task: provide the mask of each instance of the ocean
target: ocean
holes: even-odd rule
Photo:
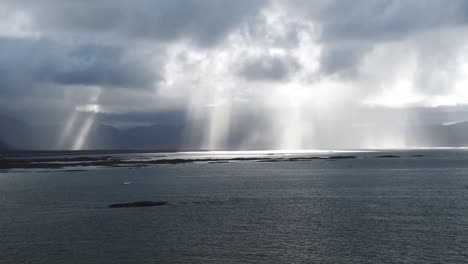
[[[194,161],[174,164],[146,164],[147,166],[87,166],[56,168],[27,168],[3,169],[0,174],[0,263],[282,263],[468,263],[468,150],[460,149],[419,150],[404,150],[336,153],[240,152],[166,153],[117,153],[118,157],[133,160],[175,157]],[[168,201],[167,205],[151,207],[109,208],[111,204],[135,201]],[[300,160],[282,159],[286,157],[308,157],[312,155],[326,158]],[[348,155],[343,159],[332,155]],[[40,158],[56,155],[51,153]]]

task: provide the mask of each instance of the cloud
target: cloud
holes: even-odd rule
[[[71,112],[86,104],[100,104],[100,101],[107,102],[101,109],[112,111],[116,109],[120,111],[126,111],[141,105],[150,106],[154,104],[153,95],[159,83],[163,78],[161,74],[164,60],[164,50],[157,52],[148,49],[141,52],[135,52],[123,46],[91,43],[68,43],[55,40],[40,38],[0,38],[0,95],[0,111],[4,113],[10,113],[14,116],[19,116],[23,119],[31,119],[35,122],[61,122],[69,117]]]
[[[116,46],[104,46],[89,44],[74,46],[69,46],[65,44],[43,39],[30,39],[26,38],[16,39],[10,39],[0,38],[0,75],[4,76],[0,82],[3,91],[18,92],[43,84],[62,85],[97,85],[105,87],[129,87],[134,88],[149,87],[161,77],[155,69],[148,69],[141,58],[132,58],[124,48]]]
[[[458,0],[447,2],[442,0],[414,1],[389,0],[371,1],[292,1],[259,0],[249,1],[188,0],[158,1],[139,0],[132,2],[117,0],[92,2],[47,0],[42,2],[23,0],[19,1],[2,1],[0,11],[8,16],[8,27],[0,27],[4,36],[13,35],[0,41],[3,65],[0,70],[6,77],[1,80],[4,93],[27,93],[39,86],[50,85],[57,87],[80,86],[118,87],[131,89],[164,86],[165,96],[177,90],[179,95],[192,94],[191,89],[198,89],[202,98],[223,86],[238,87],[238,82],[246,87],[259,82],[297,83],[290,86],[299,87],[309,79],[318,87],[333,77],[361,88],[367,93],[378,92],[404,76],[414,89],[421,93],[442,94],[455,84],[449,81],[461,75],[459,62],[453,62],[463,51],[464,40],[461,36],[467,17],[468,3]],[[182,47],[184,53],[194,55],[188,60],[175,60],[176,55],[165,53]],[[442,67],[445,74],[437,72]],[[176,75],[172,69],[180,69]],[[180,84],[175,90],[173,83]],[[399,69],[408,71],[403,74]]]
[[[366,0],[348,1],[331,0],[315,1],[294,0],[289,2],[277,1],[289,14],[310,22],[314,24],[319,28],[320,34],[317,40],[323,49],[320,59],[322,73],[347,78],[354,78],[363,77],[359,73],[362,69],[365,57],[373,55],[373,50],[391,46],[406,45],[406,54],[400,53],[399,61],[408,61],[413,55],[408,53],[419,53],[419,70],[433,72],[434,65],[429,58],[434,57],[444,61],[455,61],[457,56],[452,50],[459,51],[466,41],[461,35],[468,24],[468,2],[461,0],[448,1],[438,0],[419,1],[391,0],[367,1]],[[422,89],[426,86],[428,91],[434,90],[433,84],[416,85],[416,89]],[[454,36],[452,32],[457,32],[458,36]]]
[[[300,66],[296,60],[292,57],[275,55],[265,55],[263,56],[258,56],[247,59],[242,65],[238,73],[242,77],[250,81],[285,81],[292,76],[295,71],[299,70]]]
[[[363,56],[365,52],[369,50],[369,47],[364,45],[355,46],[353,45],[345,46],[335,45],[331,45],[324,48],[321,54],[321,69],[324,74],[331,75],[337,74],[341,77],[356,78],[357,73],[358,74],[356,65],[359,65]]]
[[[74,85],[96,85],[137,88],[144,87],[153,87],[155,81],[159,80],[161,77],[157,71],[152,71],[142,62],[144,58],[128,58],[126,51],[119,47],[90,45],[85,45],[72,50],[67,55],[66,67],[56,71],[52,77],[52,81],[59,84]]]
[[[31,27],[42,32],[54,33],[91,34],[99,37],[106,36],[110,37],[165,41],[170,41],[178,39],[189,39],[201,46],[210,46],[215,44],[240,23],[252,16],[256,15],[260,8],[267,4],[267,0],[247,0],[229,1],[207,0],[181,0],[161,1],[141,0],[133,1],[115,0],[93,1],[69,1],[48,0],[39,2],[33,1],[7,1],[8,6],[13,9],[20,9],[26,12],[29,16]]]
[[[316,1],[293,0],[285,3],[286,7],[297,15],[312,20],[321,25],[322,29],[322,40],[326,42],[341,41],[379,41],[398,40],[415,33],[434,30],[439,28],[459,26],[468,23],[468,2],[461,0],[448,1],[440,0],[431,0],[423,1],[413,0],[409,1],[401,0],[389,0],[369,1],[365,0],[349,1],[332,0]]]
[[[358,116],[364,119],[369,107],[400,108],[468,105],[468,94],[465,87],[468,83],[468,3],[461,0],[407,0],[346,1],[324,0],[318,1],[296,0],[177,0],[163,1],[135,0],[72,1],[64,0],[0,0],[0,16],[5,17],[0,30],[0,110],[29,116],[32,111],[39,122],[57,113],[56,120],[65,119],[74,111],[90,110],[95,114],[128,115],[121,123],[130,124],[134,113],[156,114],[169,111],[183,114],[167,116],[182,122],[199,123],[204,135],[227,133],[233,125],[242,123],[254,110],[259,111],[257,119],[276,134],[271,138],[296,138],[298,142],[324,119],[331,125],[346,121],[356,109],[366,108]],[[251,134],[246,124],[244,134]],[[213,135],[222,142],[222,135]],[[251,136],[253,142],[259,137]],[[295,134],[290,131],[303,131]]]

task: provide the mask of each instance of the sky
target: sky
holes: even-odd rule
[[[266,133],[275,140],[274,148],[301,148],[315,145],[314,132],[316,127],[338,130],[345,124],[353,126],[382,125],[392,129],[391,140],[372,139],[362,146],[374,146],[376,141],[396,146],[402,145],[395,135],[415,124],[465,122],[468,110],[468,2],[463,0],[363,0],[347,1],[319,0],[315,1],[299,0],[133,0],[74,1],[70,0],[0,0],[0,112],[36,124],[63,123],[66,131],[79,116],[85,115],[79,129],[83,135],[96,120],[118,126],[138,126],[157,122],[181,123],[191,131],[202,131],[201,146],[214,149],[222,146],[229,134],[238,133],[244,146],[263,140]],[[78,141],[74,148],[81,148]]]

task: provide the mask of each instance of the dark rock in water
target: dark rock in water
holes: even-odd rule
[[[127,203],[123,203],[113,204],[109,205],[109,208],[114,208],[133,207],[142,207],[159,206],[166,205],[169,203],[165,201],[138,201],[136,202]]]
[[[290,161],[307,161],[311,160],[324,159],[323,157],[318,157],[313,156],[309,157],[294,157],[285,159],[283,160]]]
[[[382,155],[380,156],[375,157],[377,158],[400,158],[400,156],[396,155]]]
[[[328,157],[328,159],[354,159],[358,157],[355,156],[332,156]]]
[[[424,155],[420,154],[414,154],[416,155],[411,155],[411,157],[424,157]]]

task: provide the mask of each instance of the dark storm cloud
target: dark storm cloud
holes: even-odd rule
[[[257,14],[259,8],[266,4],[267,0],[242,0],[230,1],[208,0],[179,0],[161,1],[141,0],[131,1],[115,0],[93,1],[67,1],[50,0],[46,1],[21,1],[21,5],[11,1],[12,5],[29,11],[37,29],[49,32],[62,32],[71,33],[107,35],[127,38],[148,39],[163,41],[168,41],[180,38],[188,38],[203,46],[210,46],[219,40],[239,23],[248,17]]]
[[[0,82],[0,86],[3,94],[20,94],[42,84],[65,85],[97,85],[113,87],[129,87],[136,88],[149,86],[160,78],[158,74],[151,71],[140,61],[128,57],[124,48],[113,46],[103,46],[87,44],[82,46],[72,47],[48,40],[26,39],[10,39],[0,38]]]
[[[125,58],[125,50],[118,47],[107,47],[92,45],[85,45],[73,50],[68,54],[67,59],[69,59],[67,67],[56,72],[53,77],[54,82],[62,84],[95,85],[126,87],[130,87],[134,88],[145,87],[150,87],[154,81],[160,78],[157,72],[150,72],[146,65],[140,61]]]
[[[300,66],[294,58],[286,56],[278,56],[267,55],[263,56],[260,56],[247,59],[243,64],[239,70],[238,74],[244,78],[251,81],[285,81],[290,78],[293,73],[298,70]]]
[[[38,82],[43,82],[51,77],[50,71],[54,72],[54,70],[62,59],[59,54],[63,52],[61,47],[47,41],[36,40],[12,39],[0,38],[0,77],[0,90],[3,96],[23,96],[31,94]]]

